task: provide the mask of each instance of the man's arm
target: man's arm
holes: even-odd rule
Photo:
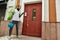
[[[21,13],[23,14],[19,14],[19,18],[20,17],[26,12]]]

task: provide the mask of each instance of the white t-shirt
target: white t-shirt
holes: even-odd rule
[[[17,21],[19,21],[19,12],[16,8],[15,11],[15,12],[12,18],[12,20]]]

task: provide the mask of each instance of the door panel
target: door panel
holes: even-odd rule
[[[38,3],[34,4],[29,4],[25,5],[25,11],[27,14],[27,16],[24,16],[24,23],[23,30],[23,34],[33,36],[41,36],[41,32],[42,28],[41,29],[42,25],[42,4],[41,3]]]

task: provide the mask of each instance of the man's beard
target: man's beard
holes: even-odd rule
[[[19,11],[21,9],[16,9]]]

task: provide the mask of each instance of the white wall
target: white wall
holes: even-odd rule
[[[9,0],[7,4],[8,5],[7,8],[10,6],[11,6],[15,7],[16,5],[15,6],[16,2],[15,0],[10,1],[12,0]]]
[[[42,21],[44,21],[44,0],[42,0]]]
[[[56,10],[57,22],[60,22],[60,0],[56,0]]]
[[[42,13],[43,13],[42,17],[42,21],[47,22],[49,22],[49,0],[43,0],[43,8]]]

